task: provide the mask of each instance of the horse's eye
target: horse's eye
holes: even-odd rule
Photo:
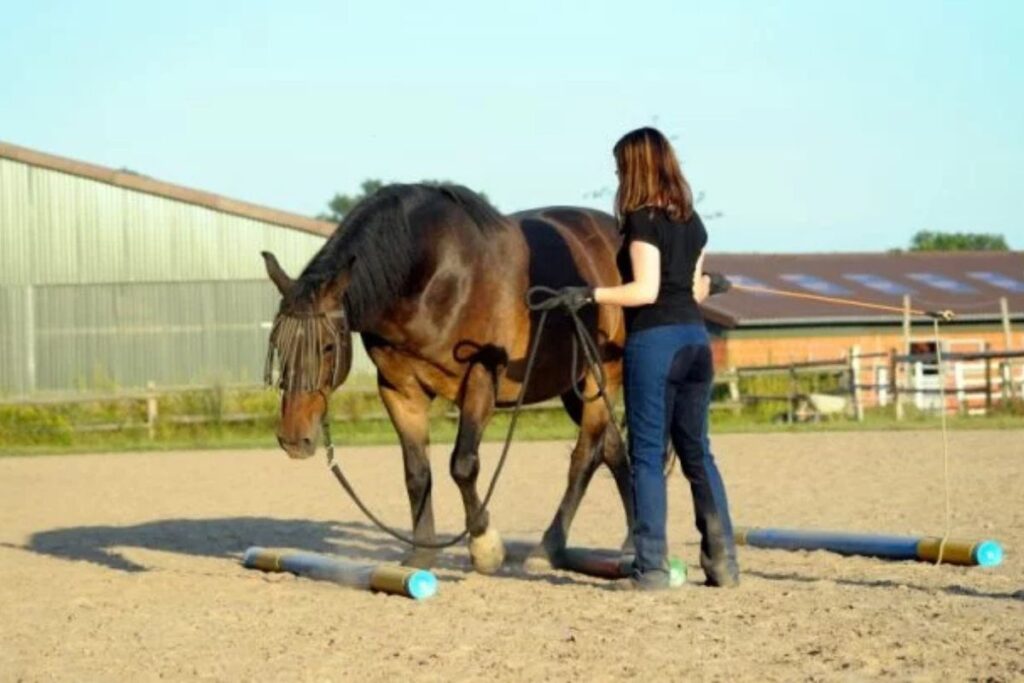
[[[324,352],[327,353],[333,352],[335,350],[335,346],[332,342],[331,344],[327,344],[324,348]]]

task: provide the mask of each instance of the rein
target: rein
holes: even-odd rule
[[[419,541],[385,523],[365,505],[345,475],[339,462],[335,459],[334,448],[330,433],[328,410],[324,412],[321,423],[325,442],[328,468],[364,515],[381,530],[393,538],[416,548],[441,549],[455,545],[467,537],[471,526],[486,512],[506,462],[518,419],[525,397],[539,344],[550,312],[562,304],[555,299],[558,292],[550,288],[538,286],[530,289],[527,294],[527,306],[532,311],[540,311],[540,316],[528,357],[521,388],[515,404],[501,454],[482,503],[473,517],[468,520],[465,529],[449,540],[430,542]],[[610,424],[617,429],[613,408],[605,390],[607,381],[600,359],[599,349],[576,310],[565,309],[574,325],[573,350],[573,363],[570,370],[573,375],[572,388],[581,399],[588,402],[600,397],[604,399],[609,412]],[[596,395],[591,397],[584,396],[575,377],[575,371],[578,358],[577,344],[582,345],[584,358],[588,364],[587,370],[593,374],[598,387]],[[548,297],[540,301],[535,300],[538,294]]]

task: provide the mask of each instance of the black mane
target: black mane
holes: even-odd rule
[[[482,197],[461,185],[388,185],[357,204],[344,218],[335,232],[304,269],[296,284],[295,298],[306,299],[314,297],[323,285],[332,281],[351,266],[351,279],[343,300],[350,328],[358,331],[371,322],[373,317],[401,295],[422,248],[418,238],[419,230],[424,226],[410,224],[409,217],[414,211],[433,203],[441,210],[450,213],[452,221],[468,218],[483,233],[503,229],[506,220]]]

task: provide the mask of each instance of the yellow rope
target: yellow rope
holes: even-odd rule
[[[773,294],[796,298],[884,311],[904,314],[905,308],[873,303],[851,299],[811,294],[789,290],[783,290],[764,287],[742,285],[733,283],[730,288],[734,289],[757,293]],[[909,313],[916,315],[950,320],[953,316],[952,312],[947,310],[930,312],[916,309],[909,309]]]
[[[948,321],[953,319],[954,315],[950,310],[935,311],[931,312],[872,303],[849,299],[810,294],[788,290],[781,290],[764,287],[741,285],[733,283],[732,288],[738,290],[763,293],[885,311],[931,317],[933,321],[940,392],[940,411],[943,454],[944,494],[944,531],[939,546],[936,562],[936,566],[942,563],[946,546],[950,537],[951,517],[951,501],[949,483],[949,455],[945,376],[939,329],[939,320]]]
[[[940,392],[940,407],[943,459],[944,487],[944,532],[939,547],[935,565],[940,565],[943,559],[945,547],[950,537],[951,515],[951,506],[949,482],[949,454],[946,409],[946,391],[944,365],[938,319],[933,319]]]

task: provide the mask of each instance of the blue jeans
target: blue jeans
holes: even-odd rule
[[[713,376],[713,364],[706,328],[701,324],[679,324],[649,328],[628,335],[625,352],[625,397],[635,514],[633,537],[636,549],[635,569],[638,574],[662,571],[667,567],[665,454],[670,437],[691,488],[697,527],[701,535],[701,563],[710,584],[732,583],[738,579],[734,539],[724,486],[710,449],[708,434],[708,412]]]

